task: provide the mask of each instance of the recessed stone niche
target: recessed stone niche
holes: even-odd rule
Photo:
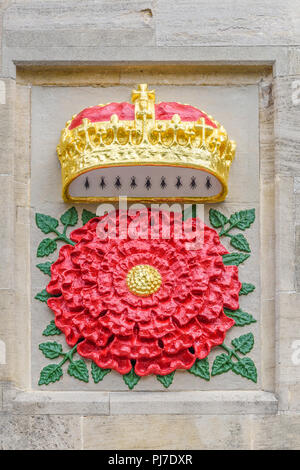
[[[258,380],[256,384],[231,372],[213,377],[207,382],[185,371],[176,371],[173,383],[167,392],[201,390],[272,390],[272,363],[266,363],[273,350],[273,332],[262,329],[261,318],[270,319],[274,312],[264,312],[263,294],[261,288],[262,282],[265,286],[272,284],[272,275],[268,280],[261,270],[262,264],[271,257],[273,247],[269,244],[265,249],[261,250],[261,215],[266,206],[264,193],[261,189],[260,167],[266,177],[270,167],[264,170],[263,154],[260,150],[260,138],[265,126],[264,103],[261,98],[260,87],[261,72],[250,69],[237,73],[231,71],[187,71],[186,76],[180,70],[158,74],[147,72],[148,76],[136,70],[124,69],[123,79],[117,83],[112,77],[103,79],[103,87],[96,79],[95,86],[90,86],[84,80],[80,83],[67,82],[64,74],[58,75],[56,84],[52,74],[48,81],[42,73],[39,80],[27,71],[21,74],[19,80],[21,90],[31,79],[34,83],[31,88],[31,369],[31,388],[38,390],[101,390],[130,392],[119,374],[113,371],[96,385],[91,378],[87,384],[67,375],[67,371],[59,382],[39,387],[38,382],[41,369],[48,364],[57,362],[45,358],[37,346],[42,342],[54,340],[62,344],[64,350],[69,350],[63,335],[47,338],[41,334],[46,326],[54,317],[47,305],[34,299],[35,294],[45,288],[49,278],[36,268],[36,264],[47,260],[54,261],[58,255],[58,251],[44,258],[36,258],[37,247],[44,235],[35,225],[34,219],[36,211],[58,218],[69,206],[61,200],[61,172],[56,150],[62,128],[72,115],[89,106],[115,101],[130,101],[130,91],[136,83],[148,81],[149,86],[156,89],[156,101],[175,101],[196,106],[211,115],[224,126],[229,136],[237,142],[236,157],[230,172],[229,192],[225,202],[204,206],[205,222],[209,225],[208,212],[211,207],[218,209],[227,215],[240,210],[255,208],[256,220],[245,233],[251,248],[251,255],[239,268],[240,281],[254,284],[256,288],[251,294],[240,296],[240,308],[254,316],[257,322],[243,327],[233,327],[226,336],[226,344],[230,345],[231,339],[252,331],[255,339],[254,347],[249,355],[255,362],[258,372]],[[136,391],[164,391],[163,387],[153,375],[141,379],[135,387]],[[83,208],[96,213],[97,205],[78,204],[79,219]],[[216,355],[223,352],[218,347],[209,354],[210,368]],[[230,251],[229,239],[222,238],[222,242]],[[261,335],[268,335],[267,342],[261,343]]]

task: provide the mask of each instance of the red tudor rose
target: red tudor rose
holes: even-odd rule
[[[48,305],[55,314],[55,325],[65,333],[67,343],[72,347],[79,341],[77,351],[81,356],[91,359],[101,368],[111,368],[122,374],[128,373],[134,364],[134,371],[141,376],[152,374],[166,375],[177,369],[190,369],[197,358],[204,359],[212,348],[222,343],[229,328],[234,325],[234,321],[224,314],[223,307],[234,310],[239,307],[239,292],[241,287],[236,266],[224,266],[222,256],[228,251],[222,246],[216,231],[204,225],[204,242],[198,250],[187,249],[186,243],[191,241],[191,235],[177,239],[174,235],[174,228],[177,222],[183,223],[179,214],[170,216],[170,237],[166,240],[163,220],[167,220],[167,212],[160,212],[157,239],[151,239],[150,230],[154,227],[150,223],[154,213],[148,209],[131,216],[126,212],[113,212],[100,218],[94,218],[81,228],[72,232],[71,237],[76,246],[66,245],[61,248],[58,260],[51,266],[51,280],[46,290],[55,297],[48,299]],[[116,217],[117,235],[121,233],[121,237],[97,237],[97,224],[112,221]],[[140,233],[138,239],[132,239],[122,227],[121,219],[127,221],[128,226],[140,222]]]

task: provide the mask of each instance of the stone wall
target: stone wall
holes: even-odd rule
[[[0,166],[1,217],[0,312],[0,341],[7,354],[0,367],[0,449],[98,448],[103,449],[189,449],[224,448],[229,449],[300,448],[300,367],[297,349],[300,343],[299,284],[299,194],[300,168],[297,161],[300,151],[300,9],[298,0],[237,2],[229,0],[206,3],[186,0],[174,3],[167,0],[149,1],[112,1],[96,0],[79,3],[74,0],[57,1],[25,0],[17,2],[7,0],[0,2],[2,20],[0,86],[1,151]],[[253,87],[258,91],[258,127],[255,145],[259,146],[259,166],[258,187],[246,190],[244,203],[255,202],[259,208],[259,234],[255,235],[259,254],[258,268],[261,281],[259,355],[261,380],[257,388],[247,389],[220,387],[213,391],[181,387],[176,392],[147,391],[127,392],[91,389],[87,392],[80,390],[35,390],[32,332],[36,313],[32,310],[30,245],[34,238],[31,229],[31,216],[37,200],[32,191],[37,168],[33,164],[36,126],[30,120],[38,87],[70,87],[69,96],[75,93],[78,85],[82,96],[89,87],[99,87],[104,95],[106,87],[130,88],[138,82],[147,82],[161,89],[191,88],[191,97],[197,87],[215,87],[227,90],[232,99],[244,88]]]

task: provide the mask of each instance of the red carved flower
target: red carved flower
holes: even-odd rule
[[[77,350],[81,356],[91,359],[101,368],[111,368],[123,374],[128,373],[134,364],[135,372],[141,376],[152,374],[168,374],[178,368],[189,370],[197,358],[202,359],[208,355],[212,347],[221,345],[228,330],[235,322],[224,314],[223,307],[235,310],[239,305],[239,291],[241,287],[236,266],[224,266],[222,256],[228,251],[222,246],[216,231],[204,225],[204,242],[199,249],[187,249],[186,242],[191,242],[191,234],[176,240],[174,229],[176,223],[182,223],[180,214],[170,216],[170,238],[166,238],[163,220],[168,216],[166,212],[161,212],[156,238],[150,237],[151,224],[149,220],[158,215],[148,209],[131,216],[126,212],[113,212],[100,218],[94,218],[81,228],[72,232],[71,237],[76,246],[66,245],[61,248],[58,260],[51,266],[51,280],[47,288],[49,293],[58,297],[49,298],[48,305],[55,314],[55,325],[65,333],[67,343],[72,347],[80,340]],[[124,237],[99,238],[96,231],[98,223],[112,222],[115,215],[117,222],[117,233]],[[127,218],[128,226],[139,223],[139,237],[132,240],[121,224]],[[196,219],[191,221],[195,228]]]

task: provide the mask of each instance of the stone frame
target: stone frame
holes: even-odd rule
[[[293,316],[299,302],[299,294],[295,288],[294,255],[294,175],[298,169],[295,160],[297,153],[295,145],[296,137],[295,123],[299,117],[299,111],[290,108],[291,104],[287,97],[292,88],[292,83],[300,74],[299,49],[289,49],[279,46],[251,46],[161,47],[151,46],[145,47],[110,47],[96,48],[76,46],[71,51],[56,47],[45,48],[9,47],[3,48],[2,67],[2,79],[6,90],[7,104],[1,119],[6,119],[10,131],[5,143],[15,160],[7,159],[1,165],[2,220],[6,227],[4,235],[8,243],[1,246],[1,256],[6,264],[1,269],[1,280],[3,309],[8,315],[8,321],[0,327],[1,338],[6,339],[8,364],[2,368],[0,387],[3,391],[2,408],[4,412],[26,415],[75,415],[92,417],[96,415],[144,414],[253,415],[277,414],[277,421],[288,427],[278,414],[295,413],[300,412],[299,385],[300,372],[291,360],[291,344],[300,320]],[[184,64],[216,68],[225,66],[236,70],[239,66],[247,70],[268,67],[272,69],[273,98],[270,94],[271,84],[266,80],[261,82],[261,94],[266,103],[265,109],[261,113],[260,122],[266,131],[260,143],[262,160],[261,173],[261,190],[264,203],[262,209],[265,213],[264,224],[261,229],[266,244],[273,247],[262,267],[274,277],[273,285],[265,291],[264,307],[269,313],[262,321],[262,327],[274,333],[274,344],[262,343],[268,359],[266,366],[267,376],[272,379],[265,384],[265,392],[178,392],[170,393],[156,392],[127,394],[128,399],[117,392],[88,392],[89,397],[85,392],[31,392],[24,369],[30,368],[30,346],[25,340],[29,337],[29,323],[28,318],[30,289],[24,282],[24,273],[29,279],[29,256],[22,248],[29,245],[29,231],[30,209],[29,192],[30,170],[28,165],[30,144],[29,139],[30,131],[28,119],[29,107],[29,87],[16,85],[17,71],[20,67],[25,70],[37,66],[45,68],[66,65],[77,67],[98,64],[102,66],[123,66],[127,64],[173,65]],[[257,426],[262,434],[264,428],[256,422],[253,429]],[[88,418],[83,424],[84,431],[89,425]],[[220,422],[226,426],[226,420]],[[149,401],[149,394],[154,395]]]
[[[35,408],[41,413],[52,413],[52,408],[66,414],[66,403],[71,403],[72,414],[77,409],[81,413],[83,404],[87,409],[86,414],[152,414],[154,409],[156,414],[163,413],[194,413],[209,414],[219,412],[231,414],[244,412],[247,404],[247,413],[273,413],[278,410],[273,377],[275,336],[271,335],[266,338],[262,335],[263,340],[261,345],[264,358],[261,362],[262,390],[256,391],[195,391],[145,392],[103,392],[87,391],[88,398],[78,391],[71,392],[41,391],[14,391],[15,398],[10,402],[14,410],[23,413],[29,408],[31,412]],[[271,115],[265,115],[271,102],[263,95],[270,86],[271,77],[268,63],[240,66],[231,62],[229,67],[218,65],[213,68],[207,65],[204,69],[207,76],[214,76],[215,82],[222,84],[226,75],[226,85],[230,86],[234,82],[254,83],[258,86],[260,94],[260,117],[259,121],[260,131],[260,166],[261,170],[260,193],[260,210],[265,213],[274,203],[270,194],[269,186],[274,170],[270,149],[265,150],[262,146],[262,136],[266,136],[267,130],[264,126],[272,126]],[[31,101],[31,86],[41,84],[46,85],[59,86],[60,79],[56,78],[65,70],[58,67],[51,69],[51,64],[46,67],[23,63],[16,66],[16,104],[22,111],[22,115],[26,122],[30,122]],[[266,228],[262,225],[260,242],[262,259],[261,266],[262,285],[261,300],[261,330],[267,325],[273,324],[274,310],[267,300],[274,289],[274,279],[265,272],[263,267],[273,262],[274,254],[274,245],[264,243]],[[161,65],[158,70],[156,64],[147,65],[141,64],[151,78],[151,83],[157,84],[163,82],[163,77],[173,75],[173,83],[183,79],[183,65],[185,69],[184,74],[184,83],[189,82],[196,85],[203,75],[202,60],[188,66],[180,63],[171,66]],[[30,168],[31,160],[28,148],[30,144],[30,126],[24,132],[23,146],[18,146],[17,152],[20,157],[16,171],[16,178],[21,177],[20,170],[27,171],[21,175],[29,189],[30,181]],[[117,67],[113,64],[108,67],[99,66],[91,70],[102,78],[101,85],[108,86],[116,80],[113,74]],[[30,268],[29,255],[23,244],[22,252],[16,246],[16,273],[22,273],[22,267],[25,263],[29,272]],[[16,229],[16,238],[24,236],[24,226],[30,227],[30,201],[19,230]],[[88,76],[90,81],[91,72],[88,65],[80,69],[82,75],[77,85],[84,85]],[[129,79],[129,87],[136,68],[127,64],[123,86]],[[22,375],[17,382],[23,390],[30,387],[28,374]],[[272,225],[274,221],[272,215],[262,217],[262,224]],[[31,351],[26,354],[27,363],[25,370],[29,371]],[[30,317],[30,300],[27,296],[28,310],[26,316]],[[72,64],[71,76],[75,73],[78,66]],[[119,65],[119,72],[121,75],[125,66]],[[30,234],[28,230],[25,244],[29,242]],[[26,338],[20,336],[20,342],[26,343]],[[74,85],[71,77],[69,85]],[[172,85],[172,78],[167,81]],[[263,288],[268,294],[263,295]],[[50,400],[51,405],[45,405]],[[166,67],[167,74],[163,73]]]

